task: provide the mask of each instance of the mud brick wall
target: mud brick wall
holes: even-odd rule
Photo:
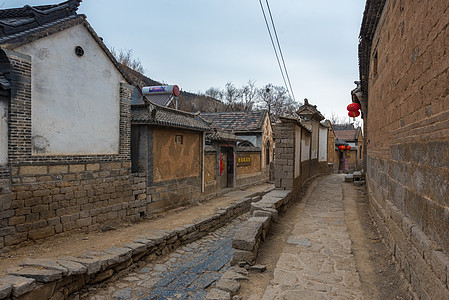
[[[367,145],[367,181],[372,211],[390,251],[398,261],[407,278],[421,299],[448,299],[449,245],[449,90],[449,62],[448,58],[449,40],[449,1],[387,1],[372,43],[368,88]]]

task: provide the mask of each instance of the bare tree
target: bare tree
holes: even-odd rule
[[[279,86],[275,86],[271,84],[267,84],[264,88],[260,89],[258,95],[258,101],[259,107],[267,110],[269,114],[273,121],[282,116],[296,116],[295,113],[299,106],[290,96],[286,88]]]
[[[223,96],[223,91],[222,91],[218,88],[216,88],[212,87],[205,91],[205,96],[213,98],[218,100],[222,100]]]
[[[145,70],[141,62],[138,58],[133,57],[133,50],[131,49],[121,49],[117,52],[112,46],[111,51],[111,52],[118,62],[126,66],[135,71],[143,74]]]
[[[254,101],[258,93],[258,89],[255,85],[255,81],[249,80],[247,84],[248,85],[243,86],[240,91],[241,102],[243,107],[243,110],[248,110],[246,111],[252,110],[254,103]]]
[[[239,97],[240,92],[238,88],[236,88],[234,84],[232,82],[228,82],[227,84],[226,82],[224,93],[223,91],[224,96],[223,97],[226,102],[227,108],[227,110],[233,110],[234,107]]]

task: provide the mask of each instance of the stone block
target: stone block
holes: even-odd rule
[[[21,166],[20,169],[20,175],[38,175],[47,174],[47,166]]]
[[[248,221],[241,225],[241,226],[238,230],[233,238],[232,243],[232,247],[235,249],[251,251],[255,250],[256,244],[257,244],[262,233],[263,223],[259,221],[252,221],[248,220]]]
[[[287,197],[291,192],[291,190],[284,190],[276,189],[266,194],[266,196],[270,196],[274,197],[283,198]]]
[[[46,269],[34,267],[16,267],[8,270],[8,274],[17,276],[30,278],[34,279],[38,282],[46,283],[61,279],[62,277],[62,272],[60,271]]]
[[[75,275],[79,275],[86,274],[87,272],[87,267],[81,264],[70,260],[58,259],[55,261],[60,265],[68,270],[67,275],[68,276]]]
[[[53,166],[49,166],[49,172],[50,174],[63,173],[68,173],[68,166],[66,165],[51,165]]]
[[[100,261],[102,270],[106,270],[107,268],[111,266],[119,263],[119,256],[101,251],[90,250],[88,251],[78,257],[85,258],[97,259]]]
[[[147,249],[147,248],[146,244],[138,243],[127,243],[122,246],[131,249],[132,253],[132,256],[139,254],[146,251]]]
[[[35,240],[47,237],[52,236],[55,234],[55,231],[53,226],[47,226],[47,227],[35,229],[30,231],[28,235],[29,239]]]
[[[213,288],[207,293],[206,298],[206,300],[230,300],[231,298],[231,294],[228,292],[217,288]]]
[[[51,270],[55,270],[61,272],[65,276],[69,275],[68,274],[68,269],[60,265],[57,261],[50,259],[28,259],[23,262],[19,264],[19,266],[26,267],[30,267],[43,268]]]
[[[91,257],[92,258],[82,257],[73,257],[67,256],[60,259],[76,262],[81,264],[87,268],[87,275],[90,275],[100,271],[101,269],[101,263],[100,259]]]
[[[250,251],[244,250],[234,249],[234,253],[231,262],[232,267],[240,262],[247,262],[251,264],[253,264],[255,261],[257,257],[257,252],[255,251]]]
[[[238,281],[230,279],[221,279],[217,282],[216,287],[217,288],[228,292],[232,295],[236,294],[239,290],[241,285],[240,284]]]
[[[89,163],[91,164],[86,164],[86,170],[89,171],[98,171],[100,168],[100,164],[98,163]]]
[[[351,174],[347,174],[345,177],[345,182],[353,182],[353,175]]]
[[[111,247],[104,250],[105,253],[111,254],[117,257],[118,264],[119,263],[121,263],[131,258],[132,254],[132,250],[128,248],[112,247]]]
[[[2,277],[0,280],[0,287],[2,286],[6,287],[5,290],[7,290],[9,285],[13,288],[11,294],[15,297],[19,297],[32,291],[36,288],[36,283],[35,279],[18,276],[9,275]]]
[[[279,217],[278,216],[278,211],[275,209],[268,208],[270,209],[259,210],[255,210],[252,215],[254,217],[270,217],[273,221],[277,221]]]

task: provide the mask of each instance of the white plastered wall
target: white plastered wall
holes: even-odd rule
[[[0,100],[0,166],[6,165],[7,164],[8,156],[8,132],[7,111],[7,102],[3,100]]]
[[[32,57],[32,132],[33,154],[57,155],[66,154],[115,154],[119,152],[119,132],[120,110],[119,87],[123,77],[84,26],[81,24],[15,49]],[[75,54],[75,46],[81,46],[84,51],[84,55],[80,57]]]
[[[318,161],[321,162],[327,161],[327,151],[328,133],[328,129],[320,126],[319,131],[319,154]]]

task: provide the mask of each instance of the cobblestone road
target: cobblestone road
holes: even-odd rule
[[[244,214],[225,226],[195,242],[183,246],[173,252],[150,263],[120,280],[110,284],[107,288],[103,288],[96,291],[90,291],[87,299],[95,300],[118,299],[122,300],[129,299],[143,299],[147,300],[162,299],[187,299],[192,300],[205,298],[208,289],[214,287],[215,283],[230,266],[230,261],[233,255],[232,238],[242,223],[248,218],[248,214]]]
[[[288,239],[274,271],[274,277],[264,294],[262,300],[287,299],[363,299],[359,277],[356,267],[355,259],[351,247],[351,241],[345,221],[343,197],[341,184],[343,179],[342,175],[330,175],[319,180],[314,188],[305,200],[306,204],[302,214],[298,216],[297,222]]]

